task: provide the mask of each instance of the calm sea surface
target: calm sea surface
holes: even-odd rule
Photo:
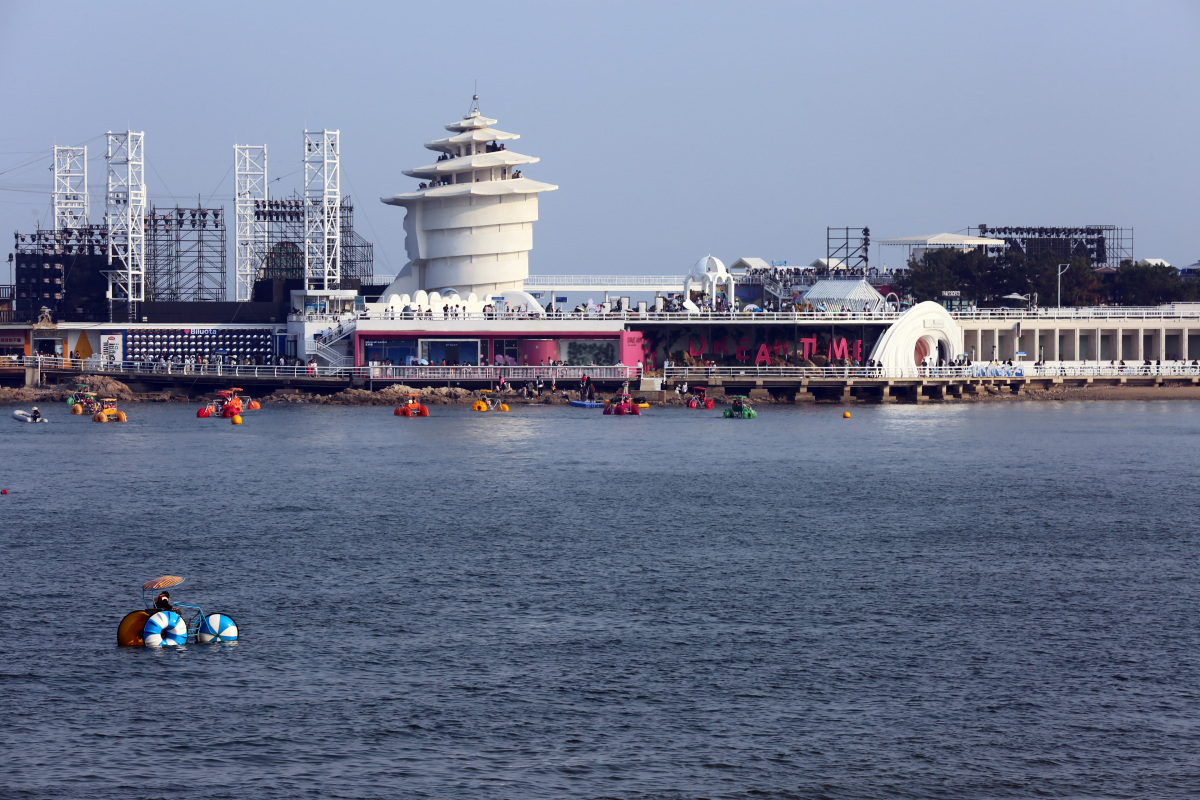
[[[764,406],[757,421],[721,420],[718,412],[656,409],[639,418],[608,418],[593,410],[517,407],[506,415],[435,406],[429,419],[393,418],[390,408],[267,406],[240,425],[194,418],[194,405],[128,405],[128,424],[97,425],[53,405],[48,426],[0,423],[0,676],[0,796],[22,798],[978,798],[1001,797],[1193,798],[1200,795],[1200,503],[1197,498],[1200,404],[1066,402],[920,407],[806,408]],[[165,651],[115,648],[117,621],[140,604],[140,583],[167,572],[190,576],[174,596],[235,617],[243,636],[236,645]]]

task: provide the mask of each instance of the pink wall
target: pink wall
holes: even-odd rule
[[[643,345],[644,338],[642,332],[630,331],[621,333],[620,361],[623,365],[635,367],[641,361],[645,360]]]
[[[526,339],[518,343],[518,360],[520,365],[540,366],[544,363],[549,364],[559,359],[557,340],[545,339]]]

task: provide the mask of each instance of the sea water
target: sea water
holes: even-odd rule
[[[388,407],[265,406],[236,427],[181,405],[130,405],[128,423],[99,425],[52,407],[50,425],[0,424],[0,621],[0,796],[28,798],[452,798],[668,798],[1195,797],[1200,791],[1200,552],[1196,492],[1200,404],[1063,402],[851,408],[762,406],[758,420],[723,420],[718,410],[652,409],[637,418],[604,417],[599,410],[516,406],[507,414],[434,406],[430,418],[395,418]],[[117,621],[140,605],[140,583],[166,573],[189,576],[173,597],[234,617],[242,634],[237,644],[165,650],[116,648]]]

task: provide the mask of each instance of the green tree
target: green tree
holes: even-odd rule
[[[1113,301],[1124,305],[1141,306],[1151,306],[1166,303],[1195,300],[1197,296],[1197,288],[1194,282],[1183,280],[1174,269],[1170,267],[1133,263],[1127,260],[1122,263],[1113,283]]]
[[[948,248],[928,249],[921,260],[909,262],[909,278],[907,288],[917,301],[940,300],[944,291],[959,291],[961,299],[978,302],[986,289],[988,273],[991,267],[989,257],[975,250],[963,251]]]

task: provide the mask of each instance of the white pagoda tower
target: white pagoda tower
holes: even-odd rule
[[[527,256],[532,246],[532,226],[538,218],[538,193],[559,187],[523,177],[522,169],[541,160],[509,150],[507,144],[521,137],[491,128],[497,121],[481,116],[476,95],[468,115],[444,127],[453,135],[426,143],[424,147],[439,154],[436,162],[403,172],[421,180],[418,190],[382,199],[385,204],[401,206],[408,210],[404,223],[408,262],[384,295],[455,289],[464,297],[473,292],[480,297],[511,289],[520,290],[529,273]]]

